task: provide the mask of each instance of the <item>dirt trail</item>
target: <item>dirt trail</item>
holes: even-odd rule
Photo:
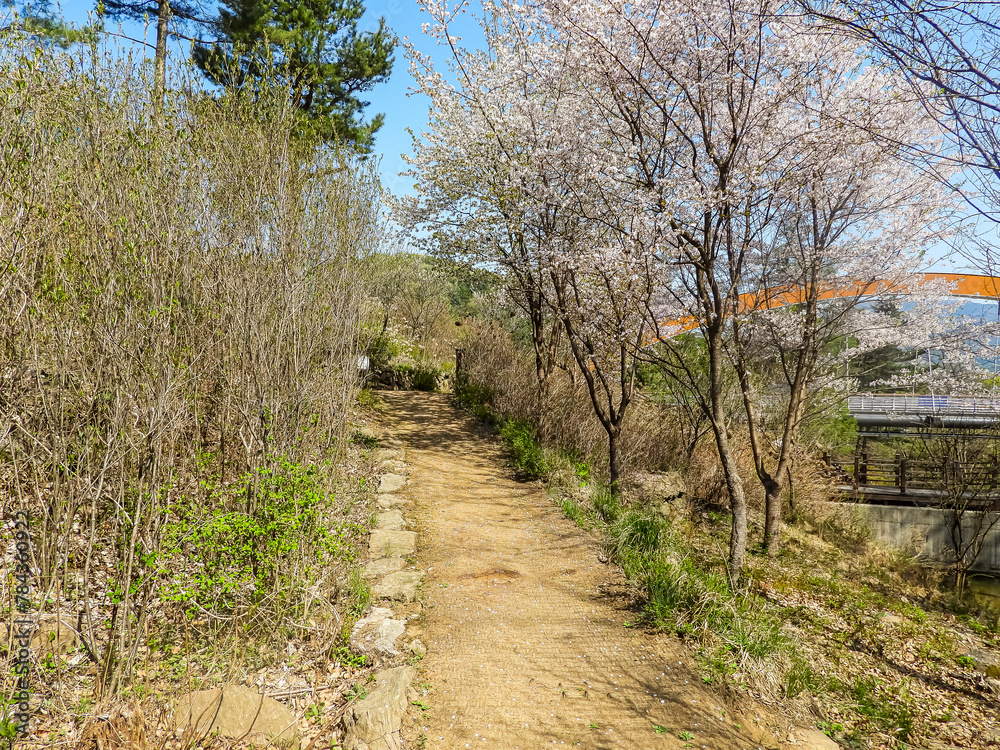
[[[736,726],[737,721],[691,669],[688,654],[667,638],[622,626],[633,617],[618,570],[599,561],[597,544],[564,516],[538,485],[515,481],[499,449],[468,416],[451,406],[444,395],[404,392],[381,393],[389,407],[385,425],[403,442],[411,472],[407,492],[412,502],[408,514],[418,530],[418,561],[429,574],[423,588],[422,639],[429,649],[421,668],[421,680],[428,685],[427,711],[405,730],[408,747],[416,747],[420,733],[426,735],[426,748],[534,749],[555,744],[591,748],[756,748]]]

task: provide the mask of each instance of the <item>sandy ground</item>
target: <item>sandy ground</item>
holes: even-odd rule
[[[418,633],[429,651],[420,665],[424,710],[416,709],[404,733],[407,747],[529,749],[560,745],[590,748],[757,748],[747,734],[758,734],[703,685],[686,650],[670,637],[625,626],[636,617],[618,569],[599,561],[596,541],[563,516],[538,483],[516,482],[495,440],[442,394],[389,392],[380,394],[387,403],[386,428],[402,441],[410,468],[407,513],[418,533],[418,564],[427,571]]]

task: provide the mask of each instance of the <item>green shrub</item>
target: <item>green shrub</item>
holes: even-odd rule
[[[618,497],[605,486],[597,486],[594,491],[591,500],[594,507],[601,519],[610,524],[617,522],[621,512],[621,508]]]
[[[467,377],[457,376],[455,381],[454,394],[455,402],[462,408],[472,412],[483,420],[490,414],[489,409],[494,397],[493,391],[485,385],[471,381]]]
[[[304,466],[280,459],[273,468],[263,468],[247,473],[234,486],[204,486],[208,502],[194,502],[184,498],[170,509],[172,518],[165,526],[166,553],[172,575],[162,583],[164,596],[191,608],[230,613],[241,607],[278,599],[307,577],[311,568],[329,559],[351,560],[357,557],[352,538],[363,530],[351,524],[328,528],[321,515],[330,503],[319,466]]]
[[[369,359],[369,370],[374,371],[388,367],[393,358],[399,355],[401,351],[400,344],[387,332],[383,331],[374,335],[364,350]]]
[[[437,387],[437,381],[441,374],[441,369],[427,362],[423,362],[413,365],[403,363],[394,365],[392,369],[398,374],[402,375],[408,387],[420,391],[433,392]]]
[[[666,541],[669,525],[663,517],[640,510],[630,509],[623,514],[613,526],[610,531],[616,553],[620,556],[627,552],[645,555],[650,555],[659,551]]]
[[[367,433],[362,430],[355,430],[350,437],[351,442],[367,449],[374,449],[378,447],[378,437]]]
[[[514,419],[507,419],[500,428],[501,435],[510,453],[513,466],[527,479],[538,479],[547,476],[550,470],[539,444],[535,436],[534,428],[526,422]]]
[[[710,670],[724,675],[741,674],[741,680],[754,679],[770,680],[781,671],[781,665],[789,647],[776,618],[753,603],[749,595],[732,591],[725,574],[707,569],[691,556],[666,519],[647,510],[620,507],[613,494],[600,487],[593,497],[594,507],[602,518],[609,519],[607,547],[629,581],[640,589],[645,617],[652,625],[694,638],[703,646],[703,655]]]
[[[561,504],[564,515],[582,528],[588,528],[587,515],[584,509],[573,499],[568,497],[563,499]]]
[[[414,367],[412,373],[412,386],[415,390],[431,392],[435,391],[437,387],[437,381],[441,374],[441,369],[428,363],[421,363]]]

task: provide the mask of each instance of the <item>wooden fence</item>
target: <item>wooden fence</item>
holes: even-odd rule
[[[902,495],[912,490],[929,490],[947,494],[962,495],[995,493],[1000,485],[1000,465],[996,461],[972,463],[964,463],[947,458],[937,461],[926,459],[912,459],[899,455],[891,460],[870,459],[867,453],[862,452],[847,460],[835,460],[828,454],[824,454],[824,463],[847,484],[859,489],[866,488],[897,488]]]

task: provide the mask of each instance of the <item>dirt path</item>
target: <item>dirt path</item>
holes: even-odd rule
[[[757,744],[745,738],[718,698],[706,690],[689,663],[688,655],[668,638],[624,627],[636,614],[629,609],[622,579],[613,566],[600,564],[596,542],[566,519],[538,485],[515,482],[498,448],[469,417],[451,406],[444,395],[403,392],[381,393],[388,405],[387,428],[403,441],[411,471],[407,493],[419,540],[418,561],[428,574],[423,589],[422,639],[429,649],[421,668],[428,710],[404,731],[408,746],[434,748],[534,749],[555,744],[591,748],[748,748]]]

